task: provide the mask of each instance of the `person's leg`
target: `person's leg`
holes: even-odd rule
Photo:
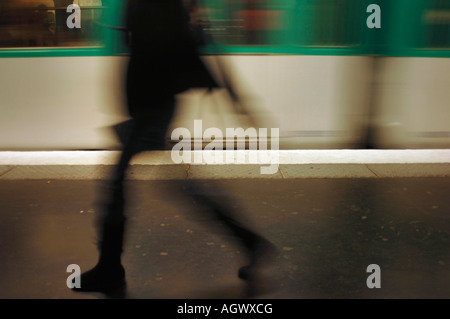
[[[85,291],[108,292],[119,288],[125,286],[125,271],[121,262],[121,258],[123,247],[126,217],[124,212],[125,204],[123,184],[127,168],[131,158],[137,153],[138,136],[139,132],[135,121],[132,121],[131,133],[126,142],[122,152],[112,180],[106,194],[106,202],[100,212],[102,215],[98,217],[97,225],[99,258],[97,263],[94,268],[82,274],[80,280],[81,288],[74,288],[75,291]]]
[[[155,101],[159,108],[157,112],[149,113],[145,116],[134,119],[131,123],[130,133],[127,139],[122,152],[107,195],[107,199],[103,213],[98,223],[99,249],[99,258],[96,266],[92,269],[81,275],[81,288],[74,288],[74,290],[83,291],[92,291],[107,292],[122,287],[125,283],[125,271],[121,261],[121,257],[123,250],[124,239],[126,224],[125,208],[124,183],[127,169],[132,158],[137,154],[143,151],[148,151],[160,149],[164,147],[166,132],[171,120],[175,106],[173,98],[167,98]]]
[[[239,277],[249,283],[248,296],[253,296],[263,292],[268,288],[267,281],[263,274],[265,266],[270,263],[277,254],[277,248],[268,240],[256,231],[255,227],[252,226],[250,221],[245,219],[249,216],[243,216],[237,211],[231,207],[230,203],[233,202],[223,191],[223,190],[214,183],[208,184],[207,188],[202,186],[201,182],[193,181],[189,181],[185,184],[185,188],[189,196],[193,198],[195,202],[215,215],[216,219],[224,225],[239,241],[241,245],[246,251],[249,261],[247,265],[240,268],[238,274]]]
[[[127,169],[132,158],[137,154],[143,151],[149,151],[161,149],[164,147],[166,133],[172,114],[173,103],[169,100],[168,102],[161,102],[161,106],[165,110],[156,116],[150,116],[136,119],[133,121],[130,134],[122,152],[110,187],[108,200],[105,209],[105,214],[100,225],[100,255],[99,264],[103,265],[114,266],[120,265],[120,258],[122,250],[126,219],[124,210],[125,206],[124,183]]]

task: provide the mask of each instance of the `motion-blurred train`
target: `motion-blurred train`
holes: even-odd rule
[[[194,25],[199,26],[210,41],[202,49],[202,56],[218,78],[226,71],[243,104],[268,121],[268,125],[280,128],[280,149],[322,148],[450,148],[450,0],[197,0],[197,7],[189,12]],[[126,0],[1,0],[0,6],[0,150],[117,149],[121,143],[109,128],[127,119],[124,102],[123,82],[128,52],[124,39],[123,24]],[[203,90],[192,90],[178,95],[179,105],[173,126],[191,128],[195,119],[203,119],[203,127],[241,127],[246,121],[245,116],[235,113],[225,91],[218,89],[208,95]],[[67,21],[74,12],[66,9],[73,2],[80,7],[81,28],[68,28]],[[186,0],[187,8],[194,3]]]

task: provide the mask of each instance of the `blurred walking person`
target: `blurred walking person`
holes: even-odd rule
[[[112,184],[110,198],[105,208],[105,213],[99,225],[99,260],[94,268],[81,275],[81,288],[73,288],[80,291],[94,291],[107,292],[125,285],[125,271],[121,261],[126,224],[124,189],[124,181],[127,167],[133,156],[142,151],[159,150],[164,149],[168,128],[174,114],[176,95],[191,88],[213,88],[219,86],[201,60],[198,51],[197,44],[189,26],[189,16],[181,0],[129,0],[127,15],[127,27],[131,48],[131,52],[126,81],[127,105],[131,119],[131,129],[123,149]],[[270,243],[242,224],[232,210],[228,209],[220,200],[206,195],[199,184],[188,184],[188,195],[215,214],[241,241],[248,251],[250,263],[239,270],[239,276],[251,283],[256,282],[260,259],[273,248]]]

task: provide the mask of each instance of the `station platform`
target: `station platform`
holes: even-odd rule
[[[232,236],[212,220],[172,194],[175,181],[194,179],[206,190],[219,186],[232,200],[231,206],[245,217],[278,247],[279,254],[272,262],[269,278],[273,289],[256,298],[265,299],[379,299],[450,298],[450,246],[449,154],[448,150],[394,151],[368,150],[324,151],[280,151],[279,171],[271,175],[260,174],[260,164],[218,165],[172,164],[168,152],[145,154],[133,160],[126,183],[128,224],[123,260],[127,275],[127,289],[116,295],[76,293],[67,287],[68,265],[78,264],[83,272],[95,265],[97,259],[96,236],[94,225],[108,183],[108,179],[117,159],[118,152],[0,152],[0,200],[2,207],[0,218],[0,299],[96,299],[119,298],[134,299],[179,299],[181,304],[188,299],[221,299],[230,300],[244,298],[245,283],[237,277],[237,271],[245,262],[243,252]],[[381,287],[368,287],[369,265],[379,265]]]
[[[227,151],[215,151],[221,155],[215,158],[206,157],[205,152],[192,151],[184,162],[175,163],[171,151],[161,151],[145,152],[138,155],[131,161],[128,179],[139,180],[250,178],[288,179],[293,178],[363,178],[386,177],[417,177],[450,176],[450,150],[438,150],[290,150],[266,151],[263,156],[260,151],[243,151],[243,157],[232,151],[231,161],[227,161]],[[118,151],[25,151],[21,152],[0,152],[0,180],[29,179],[102,179],[109,178],[120,154]],[[262,168],[272,167],[271,172],[262,174]]]

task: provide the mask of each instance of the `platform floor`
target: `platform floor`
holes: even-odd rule
[[[234,199],[232,206],[247,216],[279,248],[280,254],[274,262],[271,277],[275,290],[260,298],[450,298],[450,179],[446,177],[411,177],[407,178],[323,178],[201,180],[207,190],[210,183],[216,183]],[[173,199],[171,181],[157,180],[127,180],[128,202],[127,211],[129,222],[123,259],[127,274],[127,288],[122,296],[74,293],[66,285],[68,264],[78,264],[83,272],[93,266],[97,258],[95,229],[93,225],[105,187],[106,180],[54,180],[50,179],[22,180],[0,180],[0,298],[72,299],[121,297],[135,299],[192,298],[242,298],[245,287],[237,277],[237,270],[244,262],[243,255],[233,238],[210,220],[185,203]],[[369,275],[367,266],[376,263],[381,269],[381,288],[368,288],[366,282]]]

